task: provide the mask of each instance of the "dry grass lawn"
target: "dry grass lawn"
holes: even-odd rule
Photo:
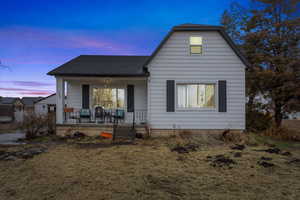
[[[134,145],[105,145],[105,141],[95,140],[92,144],[84,142],[80,145],[78,143],[46,144],[49,152],[38,155],[31,159],[11,161],[0,161],[0,200],[16,200],[20,199],[35,200],[46,200],[54,199],[65,200],[69,199],[73,200],[128,199],[237,199],[300,199],[300,164],[286,164],[293,158],[300,158],[300,148],[291,149],[292,157],[255,151],[259,149],[266,149],[266,146],[248,146],[242,151],[230,149],[228,144],[209,145],[198,140],[175,138],[167,138],[165,139],[153,139],[136,141]],[[222,153],[237,162],[231,169],[227,167],[213,167],[207,160],[207,156],[214,156]],[[192,140],[201,146],[197,151],[181,154],[169,150],[178,143],[183,144],[188,143]],[[274,163],[275,167],[265,168],[256,164],[262,156],[274,158],[270,162]],[[21,147],[0,147],[0,150],[12,151],[29,146]],[[242,156],[237,158],[233,156],[234,152],[241,152]]]

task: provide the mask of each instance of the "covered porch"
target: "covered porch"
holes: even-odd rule
[[[147,123],[147,77],[94,77],[67,76],[63,77],[56,77],[57,93],[57,98],[56,123],[59,125],[85,125],[108,126],[116,123],[126,125],[143,125]]]

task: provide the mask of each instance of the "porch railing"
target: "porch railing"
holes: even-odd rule
[[[80,109],[69,108],[65,108],[64,111],[64,123],[69,123],[73,124],[82,123],[98,123],[94,116],[94,111],[92,110],[90,111],[91,115],[89,119],[80,119],[80,114],[79,116]],[[130,124],[134,122],[136,124],[142,124],[147,123],[147,110],[145,109],[137,109],[133,112],[125,112],[125,118],[124,120],[120,120],[119,123],[126,123]],[[107,120],[103,123],[105,124],[109,123],[113,123],[113,119],[109,120]]]
[[[140,109],[136,109],[134,115],[136,124],[137,123],[146,123],[147,121],[147,110]]]

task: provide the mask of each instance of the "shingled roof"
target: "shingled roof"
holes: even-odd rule
[[[20,98],[14,97],[1,97],[0,100],[0,104],[11,104],[11,105],[18,99]]]
[[[64,64],[53,70],[48,73],[48,75],[53,75],[76,76],[133,76],[146,76],[148,75],[147,71],[143,67],[149,56],[125,56],[103,55],[81,55]]]
[[[36,101],[38,101],[44,97],[24,97],[21,99],[24,105],[29,106],[33,106]]]

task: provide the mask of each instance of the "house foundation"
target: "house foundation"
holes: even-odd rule
[[[98,136],[103,132],[107,132],[112,133],[113,131],[113,125],[111,124],[57,124],[56,127],[56,134],[59,136],[63,137],[69,135],[73,135],[74,133],[79,132],[83,133],[88,136]],[[175,135],[192,135],[207,134],[211,135],[214,134],[218,135],[223,133],[226,130],[222,129],[209,130],[195,129],[151,129],[150,132],[151,137],[167,137]],[[147,126],[143,125],[136,125],[135,127],[136,133],[139,133],[144,135],[147,134],[148,130],[147,131]],[[243,130],[230,130],[231,133],[239,133],[243,132]]]

